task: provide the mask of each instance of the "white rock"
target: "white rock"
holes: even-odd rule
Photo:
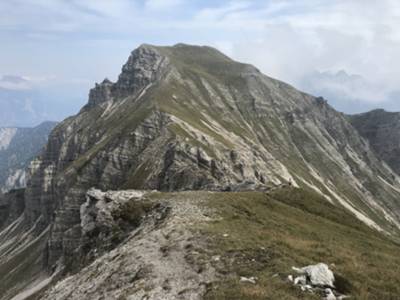
[[[310,282],[313,286],[321,286],[334,287],[334,282],[335,280],[333,272],[331,271],[327,265],[323,263],[320,263],[316,265],[305,266],[307,267],[299,268],[293,267],[292,269],[298,273],[304,275],[308,278],[309,278]]]
[[[331,289],[327,288],[328,289],[325,289],[326,296],[322,299],[327,300],[337,300],[336,296],[333,293]]]
[[[251,277],[249,278],[245,277],[241,277],[240,280],[241,283],[247,283],[256,284],[256,282],[257,278],[255,277]]]
[[[303,275],[296,277],[294,280],[294,284],[297,285],[306,285],[307,283],[307,279],[305,275]]]
[[[305,288],[310,291],[313,292],[313,287],[310,285],[305,285]]]
[[[293,276],[292,275],[288,275],[288,280],[291,282],[293,282]]]
[[[312,287],[309,285],[301,285],[301,290],[304,291],[312,291]]]

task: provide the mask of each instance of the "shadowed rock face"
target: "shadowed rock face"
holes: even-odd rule
[[[343,206],[371,227],[389,232],[398,233],[400,220],[399,199],[400,179],[392,170],[384,166],[345,117],[333,109],[322,99],[305,94],[284,83],[265,76],[254,67],[233,61],[213,48],[182,45],[171,47],[159,47],[144,45],[133,51],[116,83],[105,80],[91,91],[88,104],[76,116],[66,119],[53,130],[43,154],[31,163],[25,198],[24,221],[27,227],[35,225],[35,233],[39,234],[50,227],[45,260],[48,269],[54,269],[55,264],[79,269],[74,262],[84,259],[85,252],[82,248],[81,205],[85,203],[87,190],[93,187],[104,190],[134,189],[171,191],[190,190],[238,190],[257,189],[264,190],[287,184],[313,189],[334,204]]]
[[[400,113],[394,112],[387,112],[383,110],[376,110],[366,113],[349,116],[350,121],[354,127],[358,130],[361,135],[368,140],[372,148],[380,159],[384,161],[398,174],[400,174]]]
[[[24,192],[23,188],[18,190],[14,190],[4,195],[0,196],[0,229],[4,228],[9,225],[13,221],[20,217],[23,212],[25,208],[24,197]]]

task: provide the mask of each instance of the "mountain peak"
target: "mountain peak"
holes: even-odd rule
[[[141,92],[160,77],[163,69],[168,64],[168,60],[166,56],[160,54],[158,47],[146,44],[142,44],[132,52],[127,61],[124,65],[116,83],[113,83],[106,78],[101,84],[96,84],[89,94],[89,104],[85,107],[92,107],[119,98],[123,98],[129,95],[133,97]]]
[[[131,52],[130,56],[124,65],[116,83],[113,83],[106,78],[102,83],[96,85],[90,92],[88,106],[91,107],[115,99],[123,98],[127,96],[133,97],[138,95],[172,69],[179,70],[184,72],[196,70],[201,70],[201,74],[213,74],[218,77],[254,73],[260,73],[255,67],[237,62],[233,60],[215,48],[204,46],[189,45],[180,43],[173,46],[158,46],[147,44],[143,44]]]
[[[185,63],[190,63],[197,62],[198,64],[205,63],[213,63],[217,62],[224,63],[230,62],[231,63],[237,63],[217,49],[209,46],[204,46],[187,44],[183,43],[179,43],[172,46],[162,46],[147,44],[142,44],[131,53],[131,57],[136,58],[142,55],[147,55],[150,53],[152,53],[167,57],[175,64],[181,62]]]
[[[24,213],[19,217],[0,210],[0,219],[14,224],[0,234],[0,241],[4,258],[0,263],[0,292],[36,286],[43,274],[51,275],[48,282],[77,271],[93,269],[87,276],[76,277],[79,284],[71,284],[71,276],[66,280],[69,290],[57,284],[50,289],[61,291],[40,299],[98,299],[93,293],[93,284],[98,284],[95,289],[103,298],[114,299],[123,297],[140,298],[156,287],[157,293],[148,299],[161,299],[169,289],[180,295],[165,299],[202,298],[181,292],[194,290],[181,285],[188,278],[192,278],[216,271],[230,269],[220,264],[227,261],[231,264],[232,248],[251,231],[258,234],[241,241],[241,245],[252,244],[249,251],[239,250],[238,254],[264,256],[270,253],[296,253],[285,261],[292,262],[298,259],[296,243],[303,240],[303,236],[293,238],[284,232],[282,249],[269,248],[277,243],[275,232],[264,234],[265,228],[291,231],[310,220],[309,226],[299,228],[306,238],[317,228],[315,241],[307,241],[307,253],[326,236],[326,249],[341,248],[343,240],[330,238],[331,233],[341,239],[338,228],[351,233],[347,240],[352,246],[358,230],[363,225],[365,240],[371,239],[372,230],[353,218],[351,214],[371,227],[396,237],[400,236],[400,177],[381,162],[345,116],[331,108],[323,98],[316,98],[262,74],[254,67],[234,61],[214,48],[181,44],[170,47],[143,45],[132,52],[116,83],[104,81],[91,90],[88,108],[61,123],[52,133],[42,154],[31,164],[24,202]],[[197,256],[197,247],[212,245],[208,239],[193,240],[186,226],[193,223],[193,233],[200,230],[198,221],[209,225],[219,247],[205,251],[211,255],[204,260]],[[172,277],[169,270],[176,268],[182,279],[168,282],[167,289],[158,289]],[[354,288],[366,283],[354,273],[349,278],[355,279]],[[225,249],[220,248],[220,237],[233,240]],[[227,275],[231,289],[231,279],[240,273],[240,268]],[[353,253],[360,253],[366,247],[363,239]],[[346,253],[328,260],[343,261],[350,256]],[[195,287],[201,282],[214,282],[213,278],[198,278]],[[292,216],[299,216],[304,209],[304,217],[288,224]],[[148,288],[142,285],[148,278],[156,279]],[[153,251],[137,264],[138,257],[149,250]],[[330,230],[319,229],[323,217]],[[270,241],[258,242],[259,236],[270,236]],[[373,238],[378,246],[389,239]],[[249,193],[219,193],[215,191],[245,191]],[[372,278],[377,269],[365,268]],[[243,198],[243,206],[237,206],[236,197]],[[113,290],[121,283],[127,286],[117,292]],[[33,253],[28,260],[18,259],[28,253]],[[161,193],[131,191],[136,190],[157,190]],[[190,201],[202,207],[183,206]],[[376,280],[371,280],[367,287],[375,287]],[[396,278],[395,270],[385,278]],[[267,278],[273,274],[269,271],[261,276]],[[260,245],[266,245],[265,252],[260,252]],[[122,265],[133,269],[120,271]],[[312,259],[318,259],[314,252],[309,254]],[[8,248],[12,241],[16,241],[14,248]],[[374,299],[384,299],[379,294],[375,294]],[[218,262],[212,257],[222,255]],[[239,261],[233,261],[233,265],[241,265]],[[178,249],[192,252],[174,252]],[[165,261],[171,257],[166,269]],[[366,259],[361,255],[359,263]],[[161,262],[153,264],[155,258]]]
[[[159,52],[158,47],[150,45],[143,44],[132,52],[124,66],[116,84],[117,90],[124,95],[131,94],[136,94],[157,78],[158,78],[162,70],[168,63],[166,57]]]

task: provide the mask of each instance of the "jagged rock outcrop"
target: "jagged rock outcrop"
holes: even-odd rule
[[[34,128],[0,128],[0,191],[4,193],[12,189],[23,188],[26,186],[26,169],[29,165],[30,161],[38,155],[45,145],[49,134],[56,124],[53,122],[46,122]]]
[[[95,84],[95,88],[92,89],[89,94],[89,98],[88,107],[93,107],[100,104],[104,102],[111,101],[112,97],[111,88],[113,84],[110,80],[106,78],[103,82],[99,84],[97,83]]]
[[[205,208],[201,208],[196,198],[190,198],[190,194],[172,199],[151,196],[152,192],[130,191],[110,191],[105,193],[93,189],[88,192],[87,201],[81,208],[82,220],[81,227],[84,234],[92,239],[97,239],[99,243],[91,249],[96,250],[95,259],[90,265],[79,273],[71,276],[61,281],[39,298],[45,300],[114,299],[146,299],[150,300],[167,299],[191,299],[202,300],[208,285],[215,279],[214,271],[210,263],[201,260],[202,239],[198,237],[196,227],[209,221],[208,212]],[[107,234],[118,235],[120,226],[123,221],[133,224],[133,229],[129,231],[122,244],[108,252],[100,252],[105,247],[101,245]],[[126,208],[121,210],[122,206],[129,206],[128,211]]]
[[[161,78],[168,62],[168,58],[162,55],[151,46],[149,45],[144,45],[132,52],[127,62],[123,67],[117,82],[114,85],[107,77],[101,84],[96,84],[95,88],[90,91],[89,96],[89,101],[87,107],[92,107],[103,103],[110,102],[114,99],[121,99],[125,97],[129,97],[133,98],[137,96],[152,84]]]
[[[82,235],[80,244],[82,248],[80,262],[77,256],[75,262],[78,269],[80,265],[84,265],[105,253],[111,250],[121,242],[142,224],[144,218],[150,214],[150,215],[159,220],[165,219],[169,208],[158,205],[155,209],[155,204],[145,200],[144,195],[147,194],[143,191],[128,191],[110,192],[104,193],[96,189],[92,189],[87,192],[86,201],[80,208],[81,229]]]
[[[379,109],[365,113],[354,115],[350,115],[349,119],[352,124],[365,139],[368,140],[372,148],[380,159],[387,163],[397,174],[400,174],[400,113],[396,112],[389,112]]]
[[[97,215],[98,209],[89,205],[82,213],[81,206],[87,202],[87,191],[92,187],[103,190],[131,189],[173,191],[190,190],[238,190],[257,189],[264,190],[283,185],[293,185],[315,190],[333,204],[344,207],[368,225],[387,234],[398,234],[400,226],[400,178],[378,159],[344,115],[335,111],[324,100],[301,92],[286,84],[263,75],[254,67],[233,61],[213,48],[181,45],[170,47],[142,46],[132,52],[116,83],[105,80],[90,92],[88,104],[75,116],[68,118],[53,130],[43,153],[31,163],[25,196],[24,227],[34,229],[32,234],[41,235],[44,231],[47,241],[43,264],[50,273],[54,270],[75,271],[95,257],[89,245],[96,245],[97,240],[91,240],[82,226],[87,208]],[[107,245],[109,236],[105,235],[104,239]]]

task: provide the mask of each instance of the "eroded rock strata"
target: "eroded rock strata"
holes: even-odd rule
[[[87,190],[94,188],[104,191],[126,189],[172,191],[195,190],[230,191],[253,190],[268,190],[287,185],[312,189],[337,207],[344,207],[369,226],[389,235],[398,235],[400,226],[400,183],[398,175],[378,159],[368,144],[341,113],[337,112],[322,99],[303,93],[284,83],[266,76],[252,66],[236,62],[212,48],[178,44],[172,47],[159,47],[144,45],[133,51],[116,82],[105,80],[90,91],[88,104],[76,115],[65,120],[52,131],[45,149],[39,157],[31,163],[24,200],[24,212],[18,219],[10,215],[7,222],[22,229],[15,232],[8,227],[7,234],[18,236],[25,230],[34,244],[34,249],[43,253],[30,265],[36,275],[31,278],[51,277],[78,271],[95,259],[94,249],[98,248],[99,241],[91,238],[90,222],[85,214],[89,210],[95,215],[105,207],[106,203],[95,209],[87,201]],[[11,286],[9,290],[16,292],[35,284],[35,280],[25,280]],[[103,224],[104,233],[105,253],[113,247],[107,235],[107,224]],[[119,228],[119,235],[130,235],[135,226],[127,224],[128,228]],[[11,271],[4,267],[4,260],[0,265],[0,277]],[[22,263],[13,268],[14,272],[22,272]],[[72,278],[80,286],[82,278]],[[71,292],[81,298],[78,290]]]

